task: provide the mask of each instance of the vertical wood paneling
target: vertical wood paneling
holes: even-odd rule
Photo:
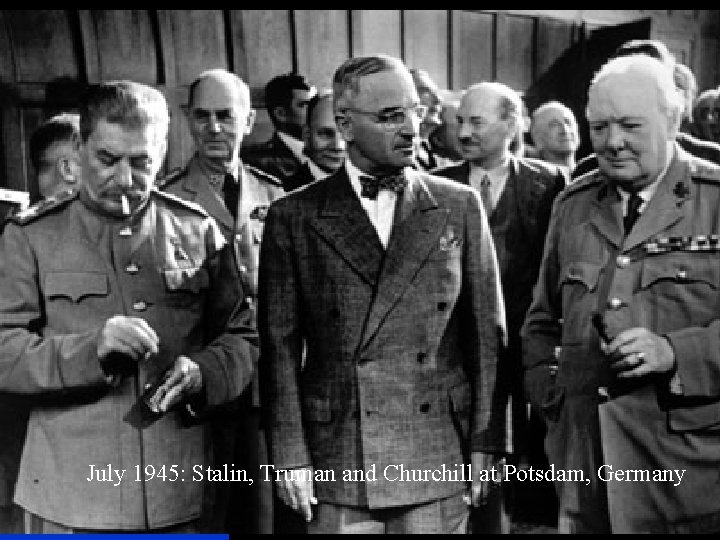
[[[176,62],[176,82],[180,85],[187,85],[202,71],[212,68],[228,68],[227,53],[223,15],[221,10],[179,10],[169,12],[172,24],[173,43]]]
[[[397,57],[401,57],[400,10],[352,10],[352,41],[353,47],[352,56],[362,56],[382,53]]]
[[[705,38],[700,41],[698,49],[698,59],[695,63],[697,83],[699,92],[717,86],[720,79],[720,39]]]
[[[298,72],[304,75],[318,87],[331,87],[332,77],[338,66],[349,57],[349,35],[347,11],[343,10],[296,10],[294,14]]]
[[[57,77],[64,76],[75,78],[79,75],[80,71],[75,54],[70,24],[67,14],[64,10],[7,10],[5,14],[8,32],[12,43],[16,61],[16,82],[48,82]]]
[[[10,189],[21,190],[27,190],[26,180],[28,176],[27,174],[26,161],[24,158],[25,138],[22,128],[21,115],[20,107],[8,106],[5,103],[2,108],[2,138],[4,153],[6,160],[4,174],[0,187],[6,187]]]
[[[506,84],[517,91],[524,92],[533,81],[533,61],[534,27],[535,20],[533,18],[498,14],[497,19],[497,42],[496,46],[497,56],[497,68],[496,79]]]
[[[494,15],[490,14],[461,11],[453,11],[452,60],[452,73],[453,89],[463,90],[472,84],[480,82],[493,80],[494,32]]]
[[[242,11],[232,10],[231,15],[236,65],[244,68],[235,70],[253,89],[262,89],[271,78],[279,74],[290,72],[292,68],[292,49],[290,19],[287,10],[248,10]],[[256,107],[265,103],[254,103]]]
[[[4,13],[0,10],[0,81],[10,83],[16,81],[16,76],[14,62],[11,47],[11,42],[7,32],[6,23]]]
[[[448,88],[448,49],[449,45],[448,28],[448,12],[443,10],[405,10],[404,15],[404,40],[405,62],[408,67],[412,68],[425,69],[440,88]]]
[[[99,67],[99,76],[101,80],[120,79],[128,79],[147,84],[157,84],[159,80],[157,69],[156,46],[150,22],[149,13],[144,10],[97,10],[92,12],[92,16],[96,30],[97,52]]]
[[[547,70],[554,62],[572,43],[574,23],[570,22],[541,18],[538,21],[538,29],[536,50],[535,57],[536,64],[534,72],[538,77]]]

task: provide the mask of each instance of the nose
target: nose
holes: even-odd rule
[[[346,148],[346,143],[344,139],[341,134],[336,132],[334,137],[333,137],[331,145],[332,149],[339,151],[344,151]]]
[[[611,122],[608,127],[607,133],[606,144],[607,147],[612,150],[621,150],[624,146],[624,138],[623,133],[619,126],[615,123]]]
[[[405,121],[401,127],[401,133],[409,136],[416,137],[419,133],[419,127],[421,123],[422,119],[415,114],[409,113],[405,115]]]
[[[132,171],[130,165],[125,160],[121,160],[118,164],[116,171],[115,177],[115,181],[118,186],[124,188],[128,188],[132,187]]]
[[[212,112],[209,116],[208,121],[208,131],[212,133],[218,133],[221,131],[220,124],[218,121],[217,116],[213,113]]]
[[[457,128],[457,135],[458,139],[464,139],[470,138],[471,132],[469,124],[466,122],[458,123]]]

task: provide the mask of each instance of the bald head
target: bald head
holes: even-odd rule
[[[555,156],[565,156],[569,154],[574,154],[577,149],[579,142],[578,126],[573,112],[565,105],[555,100],[542,105],[535,110],[532,117],[530,130],[533,142],[539,153],[541,158],[556,163]]]
[[[432,79],[427,71],[420,69],[411,69],[410,72],[422,105],[427,106],[427,112],[420,126],[420,137],[426,139],[441,123],[440,115],[441,111],[441,104],[440,93],[438,87]]]
[[[236,74],[220,69],[213,69],[202,73],[190,86],[187,113],[189,127],[195,143],[199,159],[209,169],[216,172],[230,172],[234,170],[239,158],[239,152],[244,136],[250,133],[256,112],[250,108],[250,95],[248,87]]]
[[[694,127],[698,135],[703,139],[720,143],[720,87],[703,91],[698,97],[694,104],[692,114]]]

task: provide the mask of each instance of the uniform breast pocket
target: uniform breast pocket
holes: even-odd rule
[[[561,272],[559,287],[563,305],[563,316],[565,328],[564,335],[580,336],[585,332],[583,326],[586,320],[586,310],[594,309],[595,297],[602,268],[599,264],[581,261],[574,261],[565,266]],[[567,325],[579,325],[579,328],[571,328]]]
[[[50,272],[45,277],[45,281],[44,285],[46,299],[53,301],[57,301],[62,300],[77,304],[90,297],[106,297],[109,291],[107,274],[100,272]]]
[[[173,307],[189,307],[200,305],[202,299],[209,285],[209,276],[206,270],[201,267],[191,267],[193,268],[173,269],[167,269],[163,271],[166,288],[166,300],[169,305]]]
[[[717,317],[718,293],[720,278],[720,256],[715,252],[703,253],[682,252],[650,257],[644,261],[641,274],[640,293],[643,297],[642,305],[647,306],[645,315],[652,318],[646,322],[659,332],[669,331],[686,326],[703,326]]]

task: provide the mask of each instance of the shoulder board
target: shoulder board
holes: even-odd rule
[[[182,198],[167,192],[161,190],[156,187],[151,191],[159,198],[170,203],[193,211],[203,217],[209,217],[209,215],[205,209],[197,203],[183,199]]]
[[[563,200],[569,198],[575,194],[598,185],[601,183],[603,178],[599,171],[596,170],[586,174],[574,180],[559,193],[558,199]]]
[[[42,216],[62,208],[72,201],[77,198],[78,194],[76,190],[69,189],[52,196],[39,201],[33,205],[26,209],[16,213],[8,217],[8,221],[23,225],[31,222]]]
[[[258,168],[248,164],[243,164],[246,170],[262,180],[280,187],[282,187],[282,184],[280,180],[274,176]]]
[[[182,177],[186,169],[185,167],[178,167],[173,169],[167,173],[163,177],[156,179],[156,185],[159,189],[163,189],[168,186],[172,184],[180,178]]]
[[[692,175],[693,180],[698,180],[720,182],[720,167],[716,164],[706,160],[698,158],[693,158],[689,164],[691,177]]]

